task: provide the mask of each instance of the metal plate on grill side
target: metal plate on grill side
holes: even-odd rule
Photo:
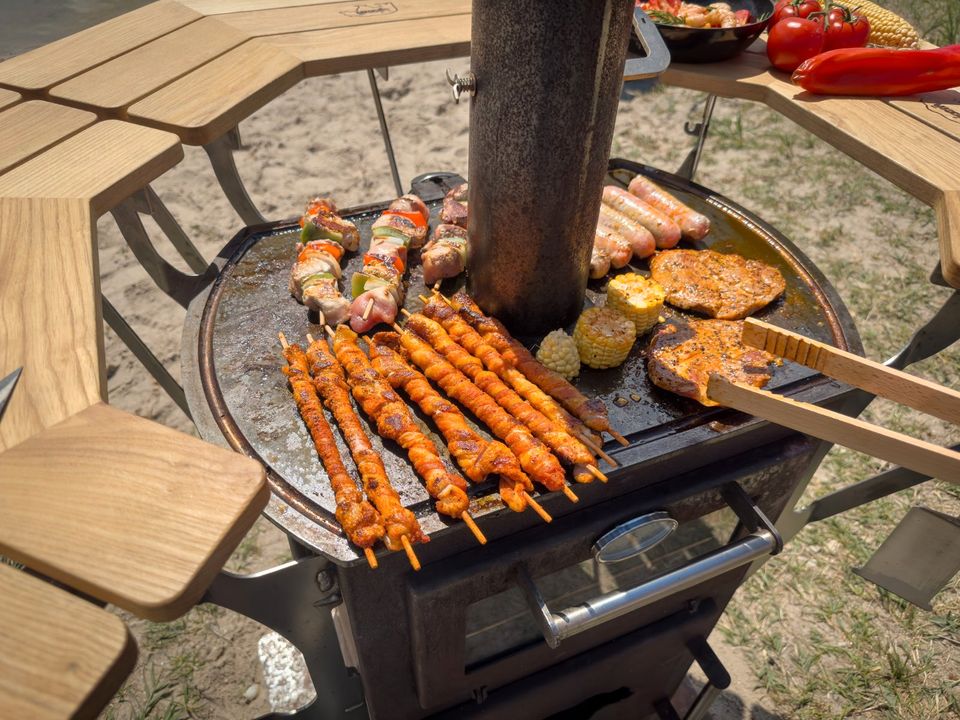
[[[286,385],[276,332],[283,331],[292,342],[305,342],[307,332],[319,338],[324,331],[288,293],[287,284],[296,244],[296,224],[282,222],[249,228],[238,234],[221,254],[222,270],[207,296],[192,304],[184,334],[185,344],[198,342],[184,357],[196,355],[199,372],[184,364],[184,384],[193,406],[201,396],[212,412],[212,422],[231,446],[266,463],[274,495],[266,514],[305,544],[341,563],[355,564],[361,556],[346,541],[334,518],[334,496]],[[645,339],[640,339],[623,367],[605,371],[583,370],[576,383],[586,395],[602,397],[609,409],[612,426],[631,439],[630,449],[607,444],[624,466],[610,474],[610,485],[578,488],[584,506],[662,479],[664,473],[638,476],[637,462],[677,455],[696,444],[732,440],[726,455],[741,451],[759,422],[744,430],[743,416],[722,408],[704,408],[694,401],[672,395],[649,384],[645,369]],[[786,296],[756,315],[765,320],[855,352],[862,350],[848,313],[820,273],[785,237],[750,213],[713,192],[672,175],[625,161],[611,160],[611,181],[625,186],[634,173],[643,171],[712,221],[713,231],[697,246],[736,252],[774,265],[786,276]],[[438,517],[427,494],[397,445],[381,442],[368,424],[369,434],[405,504],[417,514],[426,532],[448,535],[441,543],[431,543],[418,552],[423,560],[471,547],[473,539],[465,530]],[[492,537],[540,522],[528,512],[520,516],[503,509],[493,483],[472,487],[472,512],[477,518],[499,512],[501,519]],[[344,260],[344,285],[362,265],[362,253],[369,243],[371,225],[388,203],[381,203],[347,213],[361,231],[361,249]],[[800,391],[825,384],[821,377],[800,366],[789,364],[777,369],[770,387]],[[423,287],[419,253],[412,251],[405,307],[418,311]],[[602,302],[604,281],[589,283],[587,303]],[[547,497],[547,506],[553,514],[573,511],[577,506]],[[445,445],[420,416],[422,425],[445,455]],[[353,469],[348,450],[335,431],[341,453],[349,469]],[[443,285],[447,294],[464,283],[462,277]],[[440,203],[434,199],[430,204],[435,226]],[[837,395],[836,385],[817,396]],[[210,434],[199,420],[200,433]],[[645,272],[646,262],[635,269]]]

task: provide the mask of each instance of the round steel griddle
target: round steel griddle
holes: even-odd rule
[[[277,333],[283,330],[290,342],[305,343],[308,332],[319,338],[325,332],[286,289],[299,231],[295,222],[281,222],[244,229],[220,253],[222,270],[208,291],[192,302],[184,332],[184,386],[200,432],[208,440],[226,439],[230,446],[265,463],[274,493],[266,514],[302,543],[345,565],[362,559],[345,538],[334,517],[335,498],[287,386]],[[759,318],[854,352],[862,351],[850,315],[823,276],[783,235],[744,209],[709,190],[669,174],[626,161],[611,160],[609,181],[625,186],[636,172],[647,174],[712,221],[711,234],[694,246],[739,254],[769,263],[782,271],[788,287],[784,296],[755,315]],[[597,371],[584,367],[576,384],[585,395],[602,397],[608,407],[611,425],[631,440],[631,447],[621,451],[615,443],[606,444],[625,463],[616,471],[603,467],[612,480],[605,486],[578,487],[585,500],[579,506],[552,504],[562,513],[634,488],[643,481],[635,458],[650,459],[665,442],[699,428],[699,443],[708,425],[711,443],[727,435],[744,450],[743,417],[723,408],[707,408],[654,387],[647,378],[644,358],[645,340],[639,340],[627,361],[616,369]],[[473,542],[468,534],[437,516],[430,498],[397,445],[382,442],[367,423],[368,433],[404,503],[418,515],[425,532],[450,534],[441,542],[450,549]],[[492,513],[507,515],[513,529],[541,522],[529,512],[518,516],[501,506],[494,482],[472,487],[472,513],[479,518]],[[827,381],[806,368],[788,362],[777,369],[769,387],[796,395]],[[387,202],[348,213],[361,231],[361,250],[346,257],[343,285],[349,290],[349,277],[362,266],[362,254],[369,244],[371,224],[387,206]],[[411,252],[406,308],[418,311],[424,289],[418,252]],[[586,303],[602,303],[604,281],[590,281]],[[419,186],[436,220],[443,188],[435,189],[432,198]],[[421,424],[446,456],[445,444],[420,415]],[[340,451],[349,469],[354,469],[347,446],[335,430]],[[442,290],[448,294],[463,283],[463,277],[447,282]],[[550,292],[533,277],[528,280],[534,292]],[[681,313],[666,307],[665,317]],[[428,554],[440,542],[423,546]]]

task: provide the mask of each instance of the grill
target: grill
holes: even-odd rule
[[[601,466],[610,482],[576,486],[581,501],[575,505],[556,493],[539,498],[556,520],[547,526],[531,512],[516,514],[502,507],[493,484],[472,487],[471,512],[491,542],[481,548],[464,526],[441,520],[399,449],[370,434],[404,503],[416,513],[432,542],[417,548],[424,570],[413,574],[402,554],[380,553],[380,568],[372,572],[336,526],[332,493],[281,374],[276,331],[298,340],[324,332],[286,292],[295,223],[283,222],[246,228],[225,247],[217,261],[221,271],[209,289],[192,303],[184,332],[184,385],[201,435],[220,439],[267,464],[274,493],[266,514],[292,537],[312,572],[321,571],[320,596],[286,586],[293,598],[271,600],[294,605],[310,619],[309,633],[275,609],[264,621],[292,639],[305,654],[319,692],[316,709],[326,717],[418,718],[423,717],[673,717],[669,699],[695,660],[717,688],[730,681],[705,640],[745,574],[750,560],[779,550],[779,539],[766,518],[779,516],[795,488],[810,477],[825,449],[820,443],[727,409],[706,407],[655,388],[647,381],[642,353],[634,352],[624,367],[602,372],[586,370],[577,384],[585,394],[605,399],[613,426],[629,439],[629,447],[606,446],[621,466]],[[756,258],[779,268],[788,282],[786,296],[759,315],[762,319],[857,353],[863,352],[851,318],[824,276],[782,234],[730,200],[674,175],[624,160],[611,160],[607,180],[624,186],[635,173],[644,173],[709,215],[714,229],[700,245]],[[600,563],[593,545],[610,530],[651,515],[676,521],[676,531],[656,547],[622,562]],[[778,367],[770,387],[797,399],[840,410],[853,398],[850,389],[797,365]],[[414,179],[412,189],[437,213],[443,193],[462,179],[444,172]],[[386,202],[346,212],[369,243],[369,225],[386,206]],[[406,307],[416,312],[423,287],[419,265],[413,256]],[[250,604],[215,586],[209,599],[255,616]],[[347,277],[361,265],[361,252],[343,268]],[[589,284],[586,302],[596,302],[601,285]],[[636,535],[620,540],[620,547],[641,548]]]

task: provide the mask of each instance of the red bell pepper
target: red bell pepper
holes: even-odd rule
[[[803,62],[792,74],[793,82],[813,94],[826,95],[883,96],[900,96],[941,90],[960,86],[960,44],[931,50],[868,48],[841,48],[822,53]]]

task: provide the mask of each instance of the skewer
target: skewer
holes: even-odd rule
[[[579,498],[571,489],[568,485],[564,485],[562,492],[571,502],[575,503],[579,503]]]
[[[608,429],[607,431],[617,442],[623,446],[629,446],[629,441],[624,437],[620,434],[612,429]]]
[[[425,303],[429,302],[430,299],[423,295],[418,295],[418,297],[421,301]]]
[[[410,317],[412,314],[405,308],[400,308],[400,310],[401,314],[405,317]]]
[[[367,320],[374,304],[374,300],[371,296],[366,306],[362,315],[362,319],[365,321]]]
[[[552,517],[537,501],[524,490],[520,492],[524,498],[532,509],[546,522],[548,523],[552,522]]]
[[[374,570],[378,568],[378,562],[374,550],[369,547],[364,547],[364,554],[370,568]],[[278,337],[283,348],[286,349],[290,346],[285,335],[282,331],[278,333]],[[312,344],[316,341],[312,335],[313,334],[308,334],[306,339]]]
[[[474,535],[480,544],[483,545],[487,543],[487,539],[486,538],[468,511],[463,511],[461,518]]]
[[[608,478],[597,468],[593,464],[585,465],[586,469],[597,479],[601,482],[606,483],[608,482]]]
[[[586,435],[578,433],[573,433],[576,438],[599,456],[612,467],[618,467],[619,465],[612,457],[605,453],[601,447]]]
[[[435,293],[439,293],[439,287],[440,289],[442,283],[442,279],[440,280],[439,280],[433,285],[432,290]]]
[[[401,540],[404,550],[412,567],[415,571],[419,571],[421,569],[421,565],[412,547],[407,535],[402,535]]]

